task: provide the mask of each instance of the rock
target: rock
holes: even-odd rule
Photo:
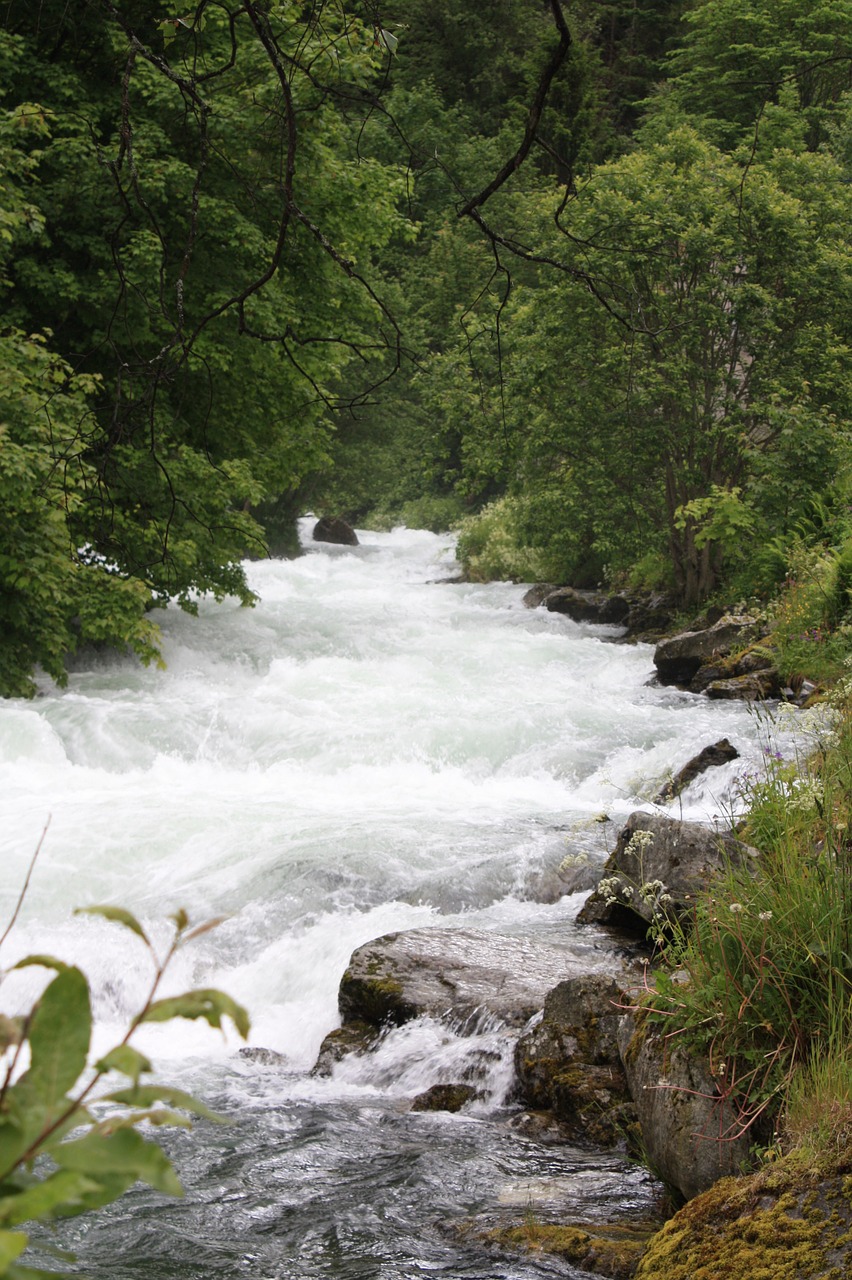
[[[541,583],[536,583],[526,591],[522,598],[522,602],[526,608],[536,608],[542,605],[547,596],[557,590],[557,584]]]
[[[644,1158],[662,1180],[688,1199],[708,1189],[720,1178],[748,1165],[752,1149],[748,1135],[740,1135],[736,1114],[722,1096],[704,1060],[671,1044],[662,1031],[645,1020],[637,1027],[633,1016],[626,1016],[619,1029],[621,1058],[640,1126]]]
[[[852,1204],[848,1172],[815,1176],[780,1163],[747,1177],[724,1179],[678,1211],[652,1239],[635,1273],[638,1280],[752,1280],[758,1277],[785,1280],[840,1280],[852,1274]]]
[[[416,1112],[429,1111],[444,1111],[455,1113],[459,1111],[468,1103],[476,1099],[480,1096],[474,1087],[464,1084],[436,1084],[415,1097],[411,1104],[411,1110]]]
[[[702,666],[712,659],[729,654],[734,646],[745,647],[749,639],[755,637],[759,629],[759,624],[755,619],[742,615],[726,615],[710,627],[702,630],[685,632],[661,641],[656,647],[653,660],[661,683],[687,686]]]
[[[318,1057],[311,1074],[320,1077],[332,1075],[334,1066],[350,1053],[364,1054],[370,1052],[376,1045],[378,1038],[376,1027],[362,1020],[352,1020],[345,1025],[330,1032],[323,1040]]]
[[[551,1109],[556,1118],[568,1126],[572,1136],[608,1146],[623,1138],[636,1119],[619,1053],[618,1029],[624,1014],[625,988],[631,981],[626,973],[620,981],[605,975],[592,975],[570,978],[558,984],[546,997],[542,1018],[517,1041],[515,1061],[520,1099],[526,1107]],[[633,982],[638,984],[639,973],[633,974]]]
[[[575,621],[602,624],[622,625],[626,622],[630,609],[629,601],[624,597],[595,591],[582,590],[569,587],[561,587],[549,593],[543,600],[545,608],[549,611],[565,614]]]
[[[707,684],[705,691],[707,697],[719,700],[733,700],[758,701],[780,697],[781,692],[780,678],[776,670],[772,668],[725,679],[716,679]]]
[[[652,922],[673,921],[690,912],[694,895],[732,863],[756,869],[758,853],[738,840],[729,832],[716,832],[702,825],[638,811],[630,815],[604,868],[605,875],[579,912],[577,919],[582,923],[614,924],[644,933]]]
[[[522,1026],[543,1008],[547,992],[565,976],[596,971],[620,972],[621,962],[604,948],[575,941],[568,947],[472,930],[420,929],[387,935],[356,949],[339,986],[339,1006],[344,1022],[359,1019],[375,1027],[399,1025],[418,1016],[451,1017],[458,1022],[490,1014],[508,1026]]]
[[[321,517],[315,526],[313,532],[313,540],[341,545],[356,546],[360,544],[354,529],[340,517]]]
[[[631,639],[643,639],[650,642],[657,639],[671,627],[676,605],[671,596],[656,592],[637,595],[629,594],[627,598],[629,602],[629,612],[626,620],[627,634]]]
[[[608,1277],[612,1280],[628,1280],[636,1274],[636,1267],[654,1234],[657,1225],[632,1223],[618,1224],[587,1223],[561,1224],[532,1221],[493,1229],[485,1238],[499,1248],[555,1255],[579,1267],[582,1272]]]
[[[697,777],[711,767],[716,767],[739,758],[739,753],[727,739],[723,738],[710,746],[706,747],[689,761],[661,790],[654,801],[658,804],[664,804],[679,795]]]
[[[245,1046],[237,1050],[237,1057],[245,1061],[249,1061],[261,1066],[273,1066],[286,1068],[287,1060],[285,1055],[277,1051],[262,1047]]]

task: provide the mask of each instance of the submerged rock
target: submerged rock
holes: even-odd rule
[[[467,1103],[475,1100],[480,1096],[477,1090],[472,1086],[461,1083],[456,1084],[436,1084],[415,1097],[411,1104],[411,1110],[416,1112],[423,1111],[444,1111],[455,1113],[461,1110]]]
[[[547,992],[568,975],[592,972],[621,972],[622,962],[609,949],[593,944],[575,943],[569,947],[467,929],[421,929],[387,935],[356,949],[339,986],[339,1008],[345,1023],[358,1018],[378,1028],[387,1024],[399,1025],[419,1016],[450,1017],[457,1022],[490,1014],[508,1026],[522,1026],[535,1014],[542,1010]]]
[[[359,541],[354,529],[344,520],[339,517],[321,517],[315,526],[312,535],[314,540],[341,545],[358,546]]]
[[[583,1272],[608,1277],[612,1280],[630,1280],[636,1273],[637,1266],[657,1228],[656,1224],[548,1223],[530,1221],[492,1229],[485,1238],[502,1249],[554,1255],[580,1267]]]

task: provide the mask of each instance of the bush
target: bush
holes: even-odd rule
[[[457,553],[468,579],[481,582],[510,580],[518,582],[547,580],[553,576],[547,571],[553,567],[539,550],[523,544],[519,523],[521,514],[520,503],[506,496],[486,506],[479,514],[464,521],[461,526]]]

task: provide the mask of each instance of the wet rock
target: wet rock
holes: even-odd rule
[[[355,950],[339,987],[339,1007],[344,1023],[358,1018],[373,1026],[399,1025],[418,1016],[449,1017],[458,1022],[490,1015],[511,1026],[522,1026],[544,1006],[546,993],[562,979],[571,974],[620,971],[621,963],[607,948],[576,939],[563,946],[471,930],[422,929],[386,935]]]
[[[536,608],[542,605],[547,596],[557,590],[557,584],[543,583],[536,583],[526,591],[522,598],[522,602],[526,608]]]
[[[334,1066],[350,1053],[363,1054],[370,1052],[375,1046],[379,1038],[375,1026],[365,1021],[356,1019],[330,1032],[323,1040],[318,1057],[311,1074],[315,1076],[324,1077],[332,1074]]]
[[[662,1031],[644,1021],[637,1027],[634,1018],[627,1016],[621,1024],[619,1034],[621,1058],[641,1130],[644,1155],[647,1162],[664,1181],[687,1199],[702,1193],[722,1177],[748,1166],[752,1146],[748,1136],[741,1134],[736,1115],[721,1093],[704,1060],[671,1044]]]
[[[760,701],[779,697],[781,693],[781,686],[778,672],[774,669],[767,669],[748,674],[739,675],[730,678],[713,680],[706,687],[705,692],[707,697],[718,700],[731,700]]]
[[[674,921],[690,913],[694,896],[732,863],[756,871],[759,854],[729,832],[716,832],[702,825],[638,811],[630,815],[604,868],[604,875],[576,917],[580,923],[611,924],[645,934],[651,922]]]
[[[279,1066],[286,1069],[287,1059],[284,1054],[264,1047],[245,1046],[239,1049],[236,1056],[242,1060],[251,1062],[261,1066]]]
[[[689,761],[661,790],[654,801],[658,804],[664,804],[681,794],[692,781],[710,768],[720,766],[739,758],[739,753],[726,737],[707,747],[706,747]]]
[[[435,1111],[459,1112],[468,1103],[475,1100],[480,1096],[475,1088],[469,1085],[460,1084],[436,1084],[415,1097],[411,1104],[411,1110],[416,1112]]]
[[[675,607],[673,598],[663,593],[654,592],[645,594],[630,594],[627,598],[629,602],[629,612],[626,620],[627,636],[632,639],[640,639],[650,642],[659,639],[661,635],[671,628]]]
[[[631,606],[625,597],[601,592],[576,589],[571,587],[562,587],[550,592],[542,602],[548,611],[565,614],[575,621],[602,624],[621,625],[626,622]]]
[[[339,517],[321,517],[315,526],[312,535],[314,540],[341,545],[358,546],[359,542],[356,532],[346,521]]]
[[[684,632],[660,641],[655,650],[654,663],[660,683],[688,686],[701,667],[718,658],[729,654],[735,646],[742,648],[759,632],[759,623],[753,618],[743,615],[725,615],[711,627],[701,630]]]
[[[541,1019],[518,1039],[515,1058],[519,1095],[524,1105],[535,1108],[550,1108],[557,1119],[567,1125],[573,1137],[609,1146],[623,1138],[636,1121],[618,1048],[618,1029],[624,1015],[625,987],[639,982],[639,971],[629,976],[626,972],[619,981],[606,975],[591,975],[565,979],[547,994]]]
[[[485,1238],[501,1249],[553,1255],[579,1267],[583,1272],[608,1277],[612,1280],[630,1280],[656,1229],[656,1224],[547,1223],[531,1221],[525,1223],[495,1228]]]

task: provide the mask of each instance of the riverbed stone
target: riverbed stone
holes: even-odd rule
[[[781,683],[778,671],[772,668],[735,676],[725,679],[715,679],[707,684],[704,691],[709,698],[719,700],[761,701],[781,697]]]
[[[390,934],[363,945],[354,952],[339,986],[339,1007],[344,1023],[358,1018],[375,1027],[398,1025],[422,1015],[447,1018],[458,1024],[490,1016],[509,1026],[521,1026],[543,1009],[547,992],[567,976],[596,972],[620,973],[624,963],[609,947],[577,938],[563,945],[467,929],[424,929]]]
[[[568,1127],[572,1137],[608,1147],[627,1137],[637,1123],[618,1046],[618,1029],[629,997],[625,990],[630,983],[639,984],[639,970],[629,976],[626,972],[619,980],[604,974],[584,975],[563,980],[547,994],[541,1019],[522,1034],[516,1045],[515,1060],[519,1096],[525,1107],[550,1109],[558,1120]]]
[[[625,624],[630,611],[630,603],[624,596],[607,594],[603,592],[577,589],[568,586],[558,588],[547,595],[542,602],[548,611],[564,614],[575,621],[601,624],[620,625]]]
[[[661,790],[654,801],[658,804],[665,804],[681,794],[697,777],[711,768],[718,767],[739,758],[739,753],[726,737],[705,748],[690,759],[687,763]]]
[[[695,895],[732,864],[756,872],[759,859],[757,851],[742,843],[729,831],[716,831],[699,824],[680,821],[666,816],[636,811],[629,818],[619,834],[615,848],[604,866],[604,874],[578,914],[578,922],[613,925],[645,935],[650,924],[674,923],[691,912]]]
[[[481,1096],[473,1086],[462,1083],[451,1083],[449,1084],[435,1084],[414,1098],[410,1108],[413,1112],[442,1111],[453,1113],[461,1111],[465,1105]]]
[[[313,540],[340,545],[358,546],[359,542],[356,532],[346,521],[339,517],[321,517],[313,528]]]
[[[653,659],[659,681],[663,684],[688,686],[701,667],[720,657],[728,656],[735,648],[745,648],[750,640],[756,638],[760,628],[757,620],[747,615],[728,615],[724,616],[711,627],[699,630],[682,632],[659,642],[655,650]]]
[[[752,1149],[749,1134],[743,1134],[737,1115],[720,1090],[705,1059],[671,1044],[664,1031],[644,1018],[626,1015],[619,1026],[619,1049],[629,1089],[637,1112],[643,1151],[647,1163],[667,1185],[677,1190],[684,1199],[690,1199],[711,1187],[718,1179],[748,1166]]]

